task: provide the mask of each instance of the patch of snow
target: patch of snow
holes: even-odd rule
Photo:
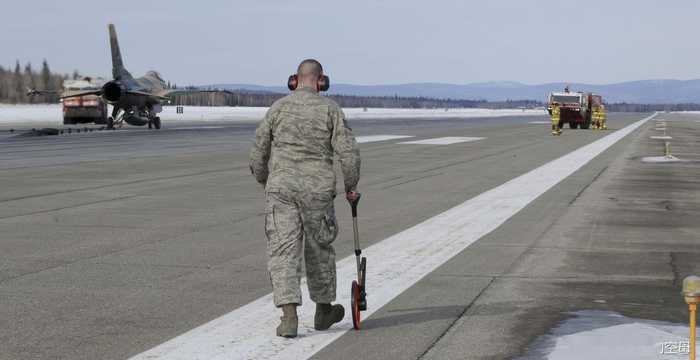
[[[538,338],[524,357],[518,359],[523,360],[538,359],[561,360],[577,360],[604,359],[627,360],[688,359],[688,353],[683,351],[683,347],[674,347],[669,345],[687,344],[689,332],[688,325],[631,318],[610,311],[585,310],[571,313],[576,316],[561,323],[548,334]]]
[[[683,160],[671,155],[668,156],[654,156],[646,157],[642,158],[642,162],[651,163],[655,163],[684,162],[688,160]]]

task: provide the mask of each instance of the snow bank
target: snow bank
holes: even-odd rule
[[[369,108],[365,111],[361,108],[347,108],[343,110],[349,119],[379,119],[402,118],[459,118],[543,115],[543,110],[521,109],[503,109],[499,110],[481,109],[451,109],[447,111],[443,109],[399,109]],[[163,121],[259,121],[265,114],[268,108],[262,107],[213,107],[183,106],[183,114],[177,114],[175,106],[165,106],[160,116]],[[0,124],[32,124],[45,123],[58,125],[62,124],[62,112],[60,104],[6,105],[0,104]]]
[[[16,123],[20,124],[25,123],[42,123],[49,122],[62,123],[62,107],[58,104],[24,105],[8,105],[0,104],[0,123]]]

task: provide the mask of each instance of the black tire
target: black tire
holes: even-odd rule
[[[591,125],[592,121],[592,119],[589,112],[586,117],[583,123],[581,123],[581,129],[589,129]]]
[[[148,129],[152,129],[152,125],[153,121],[151,120],[149,120],[147,125],[148,127]]]
[[[161,129],[161,121],[159,117],[155,117],[152,122],[156,130],[157,129]]]
[[[360,288],[357,282],[353,280],[351,290],[351,311],[352,315],[353,327],[356,331],[360,329],[361,322],[359,305],[360,299]]]
[[[360,294],[359,311],[367,311],[366,293],[365,289],[366,273],[366,258],[362,256],[360,267],[360,276],[359,282],[360,290]]]
[[[106,128],[109,129],[114,129],[114,119],[111,117],[109,117],[106,122]]]
[[[570,122],[569,121],[569,125],[570,129],[577,129],[579,125],[577,122],[572,122],[574,121]]]

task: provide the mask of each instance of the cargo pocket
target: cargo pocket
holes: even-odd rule
[[[339,232],[337,221],[335,215],[333,206],[329,206],[322,217],[321,236],[320,242],[321,241],[323,245],[329,245],[336,239]]]
[[[265,234],[269,243],[276,237],[276,233],[277,229],[276,230],[275,216],[274,211],[275,213],[275,208],[273,204],[269,204],[265,212]]]

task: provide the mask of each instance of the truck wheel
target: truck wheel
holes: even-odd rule
[[[592,121],[592,119],[589,112],[589,114],[585,117],[585,119],[581,124],[581,129],[589,129],[591,125]]]
[[[152,122],[156,130],[157,129],[161,129],[161,121],[159,117],[155,117]]]
[[[570,129],[577,129],[578,127],[578,123],[574,122],[569,122],[569,125]]]

